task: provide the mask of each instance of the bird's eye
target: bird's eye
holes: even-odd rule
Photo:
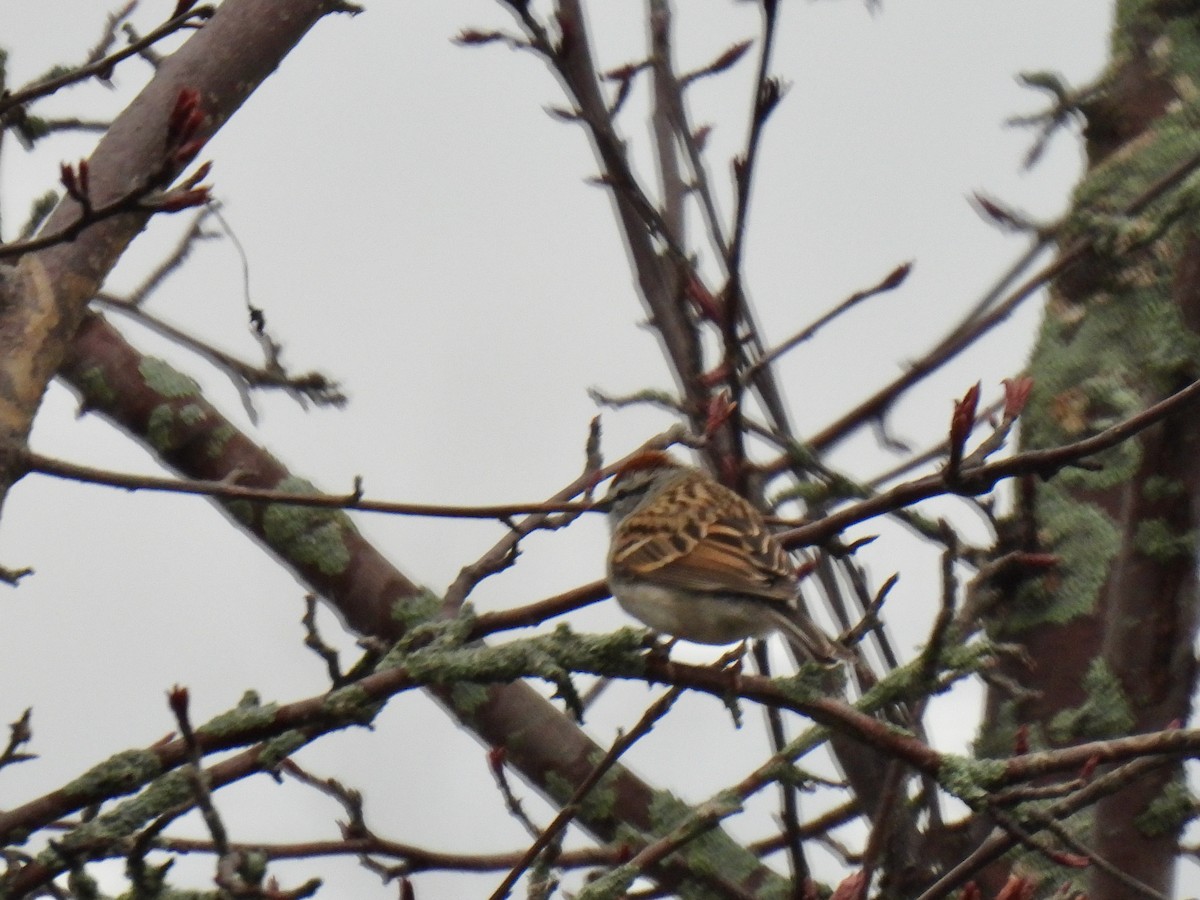
[[[608,494],[609,500],[621,500],[630,497],[639,495],[645,492],[649,486],[648,482],[631,481],[618,477],[611,486]]]

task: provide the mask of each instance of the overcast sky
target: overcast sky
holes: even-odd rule
[[[584,183],[597,169],[584,133],[544,113],[562,102],[555,81],[533,57],[496,47],[463,50],[450,41],[460,29],[511,25],[501,4],[487,0],[374,3],[360,17],[328,17],[206,148],[217,195],[250,260],[252,294],[297,372],[317,368],[341,380],[352,400],[347,410],[302,411],[283,397],[259,397],[256,428],[221,375],[135,326],[127,332],[139,348],[168,357],[203,384],[209,397],[302,475],[331,491],[346,491],[357,474],[375,498],[462,503],[541,500],[580,472],[593,385],[613,393],[672,384],[638,302],[606,193]],[[966,199],[977,190],[1046,221],[1062,212],[1082,162],[1077,134],[1060,134],[1034,172],[1021,170],[1032,134],[1005,126],[1006,117],[1043,110],[1046,99],[1016,83],[1017,72],[1052,69],[1077,86],[1097,76],[1104,62],[1111,5],[1090,0],[886,0],[875,16],[856,0],[817,2],[784,2],[774,70],[791,88],[768,128],[751,218],[746,281],[770,344],[908,260],[916,267],[904,288],[844,318],[778,368],[800,434],[813,432],[917,358],[1026,246],[982,222]],[[0,563],[37,569],[18,590],[0,592],[6,652],[0,656],[0,721],[33,705],[36,761],[0,775],[0,807],[53,788],[112,751],[145,745],[174,728],[163,694],[174,683],[190,687],[196,722],[232,706],[249,687],[271,700],[294,700],[324,689],[323,666],[301,646],[302,588],[199,498],[132,494],[29,478],[12,493],[0,525]],[[420,694],[394,700],[371,733],[340,734],[301,753],[302,764],[368,792],[367,821],[383,835],[432,847],[478,852],[517,849],[525,840],[492,785],[481,748]],[[630,764],[652,781],[694,801],[746,774],[763,754],[757,718],[735,733],[719,703],[696,698],[634,752]],[[248,358],[256,351],[245,325],[240,262],[229,240],[207,243],[153,301],[160,315]],[[987,402],[1026,359],[1039,313],[1033,305],[901,405],[889,422],[895,436],[922,447],[943,435],[953,398],[982,378]],[[1,0],[0,29],[11,86],[25,83],[53,64],[81,61],[100,33],[108,5],[97,0]],[[517,569],[485,583],[472,599],[482,608],[514,607],[602,575],[605,525],[593,516],[564,532],[532,539]],[[438,592],[503,534],[497,524],[361,517],[358,525],[408,574]],[[340,812],[326,798],[261,779],[218,798],[235,839],[334,838]],[[155,472],[149,457],[52,387],[34,432],[35,449],[92,465]],[[726,77],[703,82],[690,95],[692,121],[711,123],[710,170],[721,183],[744,139],[752,62],[747,58]],[[56,138],[28,157],[9,140],[0,164],[4,237],[10,239],[33,198],[56,184],[59,162],[85,156],[95,137]],[[904,650],[919,642],[936,604],[931,562],[900,534],[870,557],[873,582],[905,569],[893,599]],[[694,69],[758,30],[755,4],[689,0],[680,9],[679,68]],[[602,0],[590,12],[601,65],[614,67],[641,55],[643,3]],[[36,112],[97,117],[117,113],[149,74],[137,60],[118,68],[113,91],[94,84],[59,96]],[[279,867],[289,885],[319,873],[332,878],[326,896],[395,896],[354,865]],[[172,241],[180,223],[156,220],[109,281],[111,291],[129,289]],[[601,701],[588,724],[603,742],[636,720],[651,692],[625,685]],[[605,453],[615,458],[664,427],[660,414],[605,413]],[[970,739],[977,694],[967,691],[941,703],[939,743],[960,751]],[[499,879],[430,874],[417,879],[418,897],[485,896]],[[840,449],[836,461],[862,476],[890,464],[869,435]],[[610,602],[570,617],[579,630],[607,630],[627,622]],[[768,833],[773,796],[728,824],[739,837]],[[637,159],[646,156],[638,93],[621,121]],[[143,33],[169,14],[174,0],[143,0],[134,20]],[[211,870],[204,860],[193,865],[200,884]],[[696,733],[722,736],[697,748]]]

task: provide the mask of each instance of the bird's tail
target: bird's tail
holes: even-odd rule
[[[854,660],[855,656],[850,650],[828,636],[803,610],[790,609],[775,612],[775,617],[781,630],[801,659],[812,659],[827,665]]]

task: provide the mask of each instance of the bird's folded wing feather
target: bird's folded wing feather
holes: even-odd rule
[[[791,601],[795,589],[792,566],[784,549],[770,533],[754,508],[738,495],[716,484],[688,482],[670,488],[656,507],[629,515],[614,536],[613,569],[616,574],[644,579],[668,586],[704,591],[744,593],[767,600]],[[714,496],[699,504],[693,494],[697,491],[714,491]]]

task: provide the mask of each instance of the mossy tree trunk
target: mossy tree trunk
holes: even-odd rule
[[[1196,528],[1200,507],[1200,409],[1192,407],[1099,457],[1100,469],[1072,468],[1045,482],[1023,484],[1013,533],[1017,542],[1058,555],[1056,571],[1018,586],[999,610],[992,630],[1029,650],[1028,662],[1009,661],[1006,673],[1034,694],[992,691],[980,750],[991,755],[1009,755],[1021,741],[1017,730],[1027,726],[1032,743],[1053,746],[1159,729],[1189,718],[1195,673],[1193,644],[1196,628]],[[1097,85],[1081,94],[1079,108],[1086,118],[1088,166],[1058,240],[1063,248],[1086,239],[1092,248],[1054,283],[1030,367],[1036,388],[1023,423],[1025,447],[1047,447],[1089,435],[1169,394],[1200,374],[1200,179],[1196,175],[1133,217],[1122,211],[1175,166],[1200,152],[1200,17],[1194,4],[1124,0],[1118,6],[1110,67]],[[1166,896],[1171,892],[1179,833],[1189,807],[1180,766],[1167,766],[1097,805],[1089,822],[1079,823],[1080,835],[1099,857]],[[1130,885],[1093,863],[1088,895],[1094,900],[1130,896]],[[1078,872],[1061,871],[1052,880],[1078,880]]]

